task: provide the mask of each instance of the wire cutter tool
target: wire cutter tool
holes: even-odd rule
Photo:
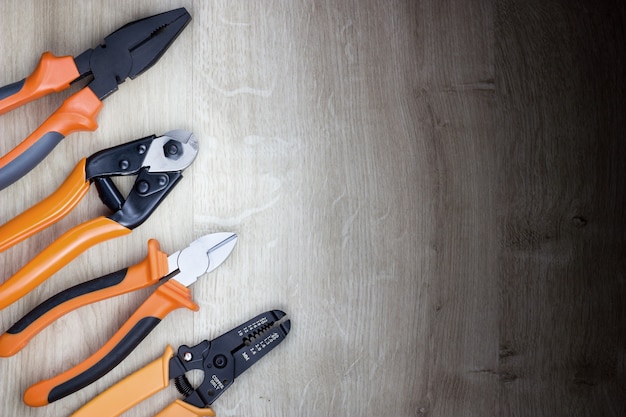
[[[71,96],[37,129],[19,145],[0,159],[0,191],[26,174],[47,156],[64,137],[75,131],[94,131],[97,127],[96,118],[102,107],[102,100],[117,90],[119,85],[129,78],[133,79],[154,65],[187,25],[192,18],[183,7],[129,23],[104,38],[104,44],[87,50],[76,57],[68,56],[58,57],[49,52],[43,54],[34,72],[25,79],[0,88],[0,115],[45,95],[67,89],[70,84],[87,77],[94,77],[86,86]]]
[[[182,177],[182,171],[194,161],[198,150],[198,144],[194,135],[187,131],[175,130],[158,137],[154,135],[100,151],[79,162],[60,188],[48,197],[0,227],[0,252],[12,246],[56,222],[69,213],[85,195],[92,182],[96,186],[101,200],[113,213],[107,216],[100,216],[68,230],[0,286],[0,309],[5,308],[28,293],[84,251],[98,243],[127,234],[140,225],[148,218]],[[137,175],[133,188],[125,200],[112,180],[111,176]]]
[[[215,416],[214,412],[209,406],[233,384],[234,380],[282,342],[290,331],[291,323],[287,318],[285,313],[279,310],[272,310],[262,314],[211,341],[206,340],[192,347],[184,345],[179,347],[176,355],[172,347],[168,346],[163,356],[110,387],[74,413],[71,417],[111,417],[118,416],[145,399],[169,385],[169,380],[174,379],[175,387],[184,396],[184,400],[176,400],[160,412],[155,417],[174,417]],[[204,381],[195,389],[184,374],[193,370],[204,371]]]
[[[0,337],[0,348],[3,355],[16,353],[36,334],[59,317],[79,307],[104,299],[157,284],[156,289],[104,345],[87,359],[70,369],[50,379],[39,382],[27,389],[23,399],[29,406],[42,406],[62,398],[85,387],[105,375],[127,357],[144,338],[173,310],[184,307],[196,312],[200,308],[192,299],[191,292],[188,288],[201,276],[216,269],[229,257],[237,242],[237,234],[223,232],[206,235],[196,240],[187,247],[170,255],[160,251],[158,241],[150,240],[148,255],[142,262],[131,267],[72,287],[52,297],[31,311]]]

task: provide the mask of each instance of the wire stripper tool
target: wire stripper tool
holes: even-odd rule
[[[70,417],[117,417],[135,405],[169,385],[169,380],[174,379],[177,390],[184,396],[184,400],[176,400],[160,412],[155,417],[176,417],[215,416],[215,412],[209,406],[233,384],[234,380],[282,342],[290,331],[291,322],[281,310],[272,310],[262,314],[211,341],[206,340],[192,347],[184,345],[178,348],[177,355],[169,345],[163,356],[117,383],[93,399],[76,412]],[[195,389],[184,374],[193,370],[204,371],[204,381]]]

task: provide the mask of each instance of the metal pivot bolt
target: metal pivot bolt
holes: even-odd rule
[[[173,140],[169,140],[164,146],[164,152],[165,156],[174,160],[178,160],[182,155],[183,153],[183,149],[179,141]]]
[[[225,367],[227,362],[227,360],[225,356],[221,354],[219,355],[218,355],[214,358],[213,363],[217,368],[221,369]]]

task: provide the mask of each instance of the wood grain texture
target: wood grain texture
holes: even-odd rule
[[[510,2],[498,6],[496,70],[499,92],[497,96],[498,143],[506,164],[499,170],[504,186],[499,197],[501,299],[500,354],[498,373],[504,380],[499,392],[503,414],[515,414],[516,410],[527,409],[530,414],[559,415],[623,415],[626,411],[624,399],[625,354],[624,261],[625,257],[624,200],[624,119],[623,114],[624,82],[624,6],[558,2]]]
[[[106,99],[96,132],[71,135],[36,169],[0,194],[0,222],[4,222],[45,197],[60,184],[80,158],[112,145],[178,128],[192,130],[201,141],[198,158],[153,217],[130,235],[92,248],[22,300],[0,312],[1,332],[45,298],[71,285],[137,263],[145,256],[147,239],[158,238],[164,251],[173,252],[206,232],[233,231],[241,237],[233,255],[213,273],[196,282],[192,290],[200,312],[175,311],[135,351],[106,377],[79,392],[44,408],[28,408],[20,399],[27,386],[67,369],[100,348],[150,292],[146,290],[102,302],[64,317],[39,335],[17,356],[0,360],[0,416],[66,416],[119,379],[160,356],[168,343],[176,346],[212,338],[266,309],[281,308],[292,316],[292,333],[281,347],[241,377],[214,405],[217,415],[303,416],[626,416],[626,353],[624,177],[625,7],[619,2],[404,0],[389,1],[184,1],[86,2],[22,0],[0,4],[1,86],[22,78],[31,72],[43,51],[73,55],[99,43],[103,35],[131,20],[184,5],[194,20],[156,66]],[[0,274],[7,278],[70,226],[106,212],[93,190],[67,218],[37,236],[0,254]],[[61,92],[0,116],[0,154],[5,154],[36,127],[70,94]],[[153,415],[177,396],[173,387],[125,414],[130,417]]]

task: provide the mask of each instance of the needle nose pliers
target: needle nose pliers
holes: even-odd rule
[[[71,96],[37,129],[19,145],[0,159],[0,191],[26,174],[47,156],[64,137],[75,131],[94,131],[97,127],[96,118],[102,107],[102,100],[117,90],[119,85],[129,78],[133,79],[154,65],[188,24],[192,17],[183,7],[129,23],[104,38],[104,44],[87,50],[76,57],[68,56],[58,57],[49,52],[43,54],[35,71],[25,79],[0,88],[0,114],[48,94],[66,89],[72,83],[87,77],[94,77],[87,86]]]
[[[109,239],[125,235],[143,223],[153,212],[183,176],[181,172],[194,161],[198,151],[198,141],[192,133],[181,130],[175,130],[158,137],[153,135],[100,151],[80,161],[60,188],[48,197],[0,227],[0,252],[12,246],[58,221],[70,212],[84,196],[93,182],[96,186],[101,200],[113,213],[109,215],[97,217],[67,231],[0,286],[0,310],[6,307],[25,295],[91,246]],[[137,175],[133,188],[125,200],[112,180],[111,176]]]
[[[189,287],[201,276],[217,268],[229,257],[237,241],[237,234],[223,232],[206,235],[194,241],[187,247],[168,256],[159,250],[158,241],[149,241],[149,254],[145,260],[134,266],[84,283],[68,289],[47,300],[28,314],[0,338],[0,350],[4,353],[15,353],[43,328],[67,312],[90,303],[162,282],[156,289],[119,329],[106,344],[84,361],[59,375],[31,386],[24,394],[24,401],[31,406],[42,406],[62,398],[85,387],[103,376],[120,363],[156,326],[169,312],[184,307],[198,312],[199,307],[192,299]]]
[[[76,412],[70,417],[116,417],[153,394],[169,386],[169,380],[174,379],[176,389],[184,396],[184,400],[176,400],[160,412],[155,417],[174,417],[215,416],[215,412],[209,406],[232,385],[235,379],[284,341],[291,328],[291,322],[283,311],[273,310],[259,315],[211,341],[205,340],[192,347],[181,345],[175,355],[173,349],[168,345],[163,356],[117,383],[93,399]],[[203,371],[204,379],[195,389],[184,374],[194,370]]]

